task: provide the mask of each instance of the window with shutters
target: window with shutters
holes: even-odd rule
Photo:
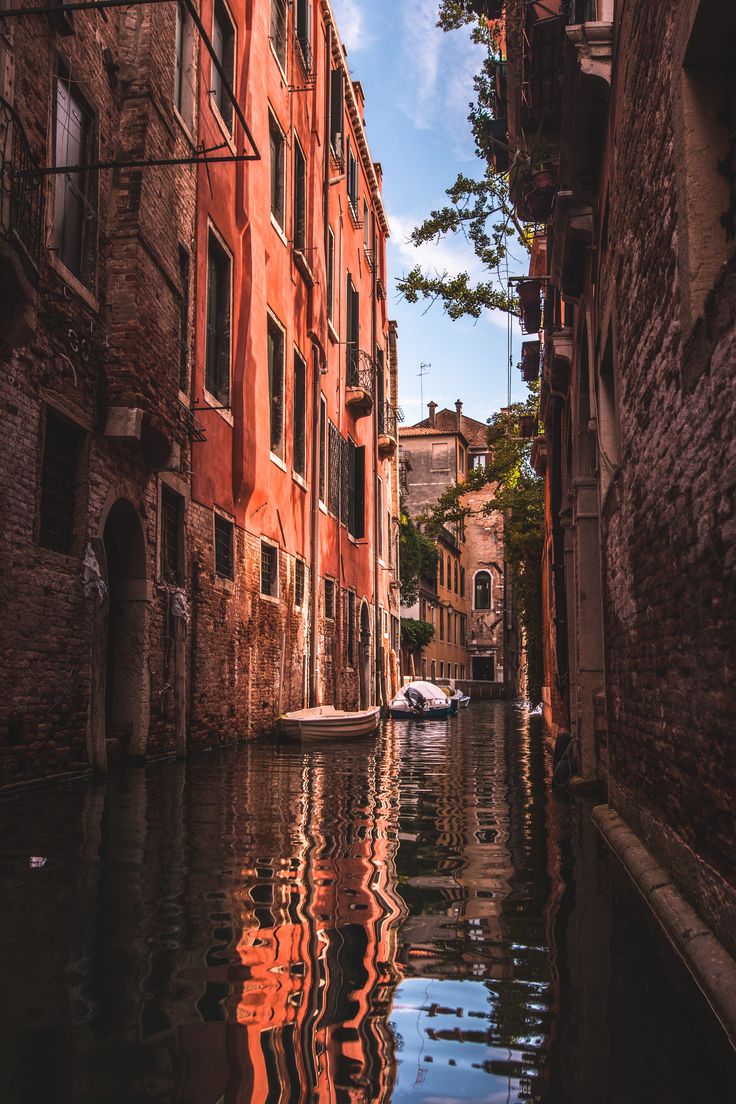
[[[310,0],[294,0],[294,28],[296,39],[296,48],[297,58],[305,75],[312,75],[314,71],[313,56],[311,44],[311,19]]]
[[[303,560],[297,559],[295,563],[294,600],[295,606],[300,607],[304,606],[305,594],[305,564]]]
[[[324,617],[331,620],[335,618],[335,583],[333,579],[327,578],[324,581]]]
[[[194,112],[194,27],[190,12],[183,0],[178,0],[176,7],[175,42],[174,103],[179,116],[188,129],[192,128]]]
[[[347,591],[346,595],[345,610],[346,623],[345,628],[346,656],[348,666],[353,667],[355,659],[355,609],[356,597],[354,591]]]
[[[365,446],[357,446],[350,438],[347,443],[348,467],[348,477],[347,516],[348,532],[356,539],[362,539],[365,535]]]
[[[343,72],[341,68],[331,69],[330,78],[330,143],[333,154],[338,161],[342,161],[344,145],[343,141],[344,129],[344,83]]]
[[[377,477],[377,514],[378,522],[377,553],[379,558],[383,558],[383,487],[381,478]]]
[[[355,222],[360,222],[359,213],[359,201],[358,164],[354,154],[349,139],[347,145],[347,180],[348,198],[352,215]]]
[[[360,312],[359,293],[353,283],[351,275],[347,274],[347,322],[346,345],[346,373],[348,386],[357,386],[359,379]]]
[[[232,89],[234,84],[235,64],[235,44],[236,40],[235,25],[224,0],[215,0],[213,17],[212,40],[213,53],[217,57],[228,83]],[[232,103],[222,78],[216,67],[212,63],[211,72],[211,102],[228,130],[232,133],[234,116]]]
[[[294,142],[294,191],[293,195],[294,207],[293,245],[295,250],[304,253],[306,249],[306,161],[300,145],[295,135]]]
[[[181,292],[179,319],[179,388],[186,395],[189,391],[190,330],[190,254],[184,246],[179,245],[179,273]]]
[[[261,595],[277,599],[279,593],[278,564],[278,547],[262,540],[261,545]]]
[[[286,145],[283,131],[273,113],[269,111],[270,172],[271,188],[271,214],[280,229],[284,231],[285,219],[285,185]]]
[[[164,583],[179,586],[183,580],[183,546],[184,500],[182,496],[174,491],[166,484],[161,485],[161,517],[160,550],[161,579]]]
[[[450,468],[450,456],[449,445],[445,442],[432,443],[431,458],[431,471],[448,471]]]
[[[329,322],[334,323],[334,289],[335,267],[335,238],[332,229],[328,228],[327,281],[327,316]]]
[[[287,0],[271,0],[270,21],[270,28],[269,35],[272,48],[281,68],[285,74],[286,68],[287,38]]]
[[[214,516],[214,534],[215,568],[216,575],[228,579],[234,579],[234,525],[232,521],[215,511]]]
[[[270,405],[270,452],[283,461],[284,455],[284,332],[273,316],[269,315],[267,326],[268,354],[268,370]]]
[[[320,435],[319,448],[319,499],[322,504],[326,506],[327,486],[327,406],[325,397],[320,392],[320,416],[319,431]]]
[[[211,227],[208,244],[207,330],[206,337],[206,365],[205,388],[216,401],[227,408],[230,404],[231,308],[231,277],[232,259]]]
[[[294,385],[293,408],[293,451],[292,464],[294,472],[304,479],[306,475],[306,363],[295,349],[294,356]]]
[[[78,465],[83,433],[78,427],[52,409],[46,408],[45,435],[41,477],[39,544],[43,547],[67,555],[72,552],[75,533],[75,514]]]
[[[95,214],[97,174],[83,168],[95,160],[94,114],[79,92],[78,85],[61,64],[56,82],[54,156],[54,166],[69,166],[68,171],[54,175],[54,202],[53,247],[58,258],[70,272],[92,290],[95,284],[96,252]]]

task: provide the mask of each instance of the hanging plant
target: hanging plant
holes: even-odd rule
[[[526,333],[538,333],[541,326],[541,281],[537,279],[526,279],[518,281],[517,290],[521,312],[522,327]]]

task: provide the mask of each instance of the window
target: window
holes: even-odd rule
[[[448,553],[447,560],[447,587],[448,591],[452,590],[453,579],[452,572],[452,562]]]
[[[183,539],[184,499],[167,485],[162,483],[161,492],[161,518],[160,551],[161,577],[164,583],[172,585],[180,585],[183,580]]]
[[[214,518],[215,570],[217,576],[229,579],[234,579],[234,527],[233,522],[215,511]]]
[[[345,633],[347,661],[350,667],[354,666],[355,650],[355,594],[352,590],[347,592],[346,613],[347,624]]]
[[[357,386],[359,379],[359,352],[360,330],[360,312],[359,293],[354,286],[350,274],[347,274],[347,325],[346,342],[347,382],[348,386]]]
[[[439,585],[444,587],[444,558],[441,554],[438,559],[439,581]]]
[[[287,34],[287,0],[271,0],[270,23],[270,41],[275,54],[284,73],[286,68]]]
[[[461,646],[464,646],[466,642],[466,615],[460,614],[459,635],[459,642]]]
[[[213,20],[212,45],[214,54],[220,63],[228,84],[233,88],[235,67],[235,30],[232,18],[223,0],[215,0]],[[211,85],[212,101],[227,128],[232,132],[233,122],[233,106],[220,74],[213,63],[211,73]]]
[[[268,333],[268,363],[270,406],[270,451],[283,460],[284,454],[284,334],[279,324],[269,314],[267,327]]]
[[[177,112],[189,129],[193,126],[194,97],[193,64],[194,54],[193,24],[189,10],[183,0],[178,0],[176,10],[175,47],[175,68],[174,101]]]
[[[278,598],[278,548],[274,545],[261,541],[261,595]]]
[[[476,454],[472,457],[471,466],[474,468],[482,468],[487,466],[487,453],[480,453]]]
[[[459,562],[455,561],[454,566],[454,590],[457,595],[459,592],[459,568],[458,563]]]
[[[231,304],[231,257],[210,227],[208,245],[207,331],[206,336],[206,370],[205,385],[208,392],[223,406],[230,407],[230,359],[231,351],[230,328]]]
[[[297,43],[297,55],[306,74],[311,73],[313,68],[311,45],[311,17],[309,0],[295,0],[294,20]]]
[[[293,244],[295,250],[303,253],[306,249],[306,161],[302,150],[298,141],[295,136],[294,147],[294,211]]]
[[[189,367],[190,345],[189,323],[190,303],[190,256],[188,250],[181,244],[179,250],[179,274],[181,291],[179,329],[179,340],[180,344],[179,357],[179,388],[186,395],[189,391]]]
[[[431,466],[431,471],[449,471],[450,466],[449,457],[449,447],[446,442],[432,443]]]
[[[359,217],[358,212],[358,165],[350,144],[348,139],[348,158],[347,179],[348,197],[351,210],[353,217],[357,221]]]
[[[39,540],[41,546],[67,555],[72,551],[74,532],[77,472],[82,433],[79,428],[51,409],[46,410],[44,450],[42,465]]]
[[[459,449],[459,465],[461,473],[465,473],[465,451],[461,446]]]
[[[334,154],[341,162],[343,154],[343,141],[344,95],[343,72],[341,68],[331,70],[330,76],[330,143]]]
[[[444,667],[445,669],[444,661],[440,661],[440,680],[444,679]]]
[[[436,660],[431,660],[431,681],[436,681]]]
[[[365,446],[355,446],[353,440],[349,438],[347,447],[348,459],[348,481],[349,491],[347,521],[348,531],[355,539],[362,539],[365,535]]]
[[[293,458],[292,462],[294,471],[304,479],[306,474],[306,363],[296,350],[294,356],[294,387],[293,410]]]
[[[329,421],[329,435],[328,446],[329,466],[327,496],[327,505],[330,513],[339,518],[341,514],[341,483],[343,462],[342,458],[344,441],[335,425]]]
[[[324,581],[324,615],[326,619],[335,619],[335,581],[326,577]]]
[[[369,261],[372,266],[372,247],[369,208],[365,197],[363,203],[363,228],[364,250]]]
[[[335,241],[334,234],[331,228],[328,228],[328,245],[327,268],[327,317],[330,322],[334,322],[334,287],[335,265]]]
[[[460,569],[460,596],[465,598],[465,568],[461,566]]]
[[[377,509],[378,527],[377,554],[379,558],[383,558],[383,528],[382,481],[379,476],[377,479]]]
[[[439,609],[439,638],[442,642],[444,640],[445,630],[445,612],[444,607],[440,606]]]
[[[474,608],[478,610],[491,609],[491,577],[489,571],[480,571],[475,574],[474,591]]]
[[[269,111],[270,162],[271,170],[271,214],[278,225],[283,231],[285,219],[285,138],[282,130],[273,114]]]
[[[54,247],[60,261],[77,277],[90,288],[94,282],[95,246],[95,219],[89,217],[94,208],[96,174],[85,170],[84,166],[94,161],[94,123],[92,111],[79,95],[77,85],[71,81],[66,69],[62,68],[56,80],[56,95],[54,161],[55,166],[69,166],[70,170],[54,177],[54,218],[53,233]]]
[[[305,591],[305,564],[303,560],[297,559],[295,563],[294,602],[297,607],[301,607],[304,605]]]
[[[466,674],[466,666],[465,664],[461,664],[461,680],[465,680]]]
[[[320,420],[319,431],[320,435],[319,450],[319,498],[322,503],[326,504],[327,459],[327,409],[325,396],[320,394]]]

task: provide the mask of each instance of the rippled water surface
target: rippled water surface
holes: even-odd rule
[[[736,1068],[708,1013],[589,823],[590,805],[550,792],[540,721],[515,704],[478,703],[448,723],[391,722],[375,740],[329,748],[258,744],[196,759],[119,772],[102,787],[74,782],[0,798],[0,1100],[3,1104],[154,1101],[187,1104],[422,1101],[676,1104],[732,1102]]]

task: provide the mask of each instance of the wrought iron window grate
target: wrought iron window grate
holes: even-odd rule
[[[229,579],[234,579],[234,527],[233,522],[219,514],[215,513],[214,518],[215,552],[215,570],[217,575]]]
[[[41,202],[43,178],[36,172],[38,164],[31,150],[17,112],[6,100],[0,97],[0,237],[20,247],[19,256],[26,275],[35,285],[38,281],[38,269],[41,240]]]
[[[305,594],[305,563],[301,560],[295,560],[295,573],[294,596],[295,605],[299,607],[303,606]]]
[[[278,596],[278,550],[275,546],[263,543],[261,545],[261,594],[268,595],[274,597]]]

